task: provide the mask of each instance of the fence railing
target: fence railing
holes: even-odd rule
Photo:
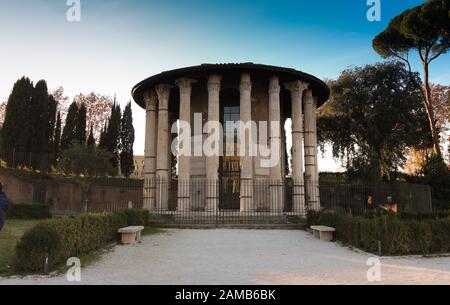
[[[375,210],[388,210],[393,212],[428,213],[432,211],[431,188],[425,185],[404,183],[324,182],[319,183],[314,181],[286,179],[282,180],[260,179],[243,179],[239,177],[223,177],[217,181],[198,178],[183,181],[175,179],[132,180],[103,178],[63,178],[39,179],[33,175],[24,177],[10,173],[11,170],[2,170],[3,175],[10,178],[1,181],[8,196],[16,203],[33,203],[50,204],[55,214],[76,214],[86,212],[120,211],[130,207],[150,209],[154,215],[180,222],[209,223],[288,223],[298,221],[305,216],[308,210],[331,209],[356,215],[364,215]]]
[[[354,183],[326,183],[320,184],[313,181],[308,181],[287,179],[283,181],[264,179],[242,180],[229,180],[225,178],[220,180],[193,179],[182,181],[173,180],[169,182],[161,179],[147,180],[144,187],[144,208],[151,210],[153,214],[163,216],[178,222],[252,223],[283,223],[297,221],[305,217],[308,210],[330,209],[355,215],[364,215],[378,211],[425,213],[432,212],[431,193],[429,186],[404,183],[378,183],[374,184]]]
[[[340,211],[356,215],[364,215],[376,211],[390,211],[394,213],[404,212],[419,213],[428,213],[432,211],[432,207],[431,190],[429,186],[425,185],[395,182],[391,183],[359,183],[331,184],[323,183],[319,185],[320,195],[321,207]]]

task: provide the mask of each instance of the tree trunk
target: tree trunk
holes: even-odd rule
[[[437,131],[435,118],[434,111],[434,107],[432,103],[431,90],[429,83],[429,64],[425,61],[423,62],[424,70],[424,87],[425,95],[424,93],[425,101],[425,106],[432,136],[433,148],[434,153],[437,157],[442,158],[442,153],[440,147],[439,136]]]

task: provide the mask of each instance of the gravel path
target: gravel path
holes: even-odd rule
[[[169,230],[159,235],[145,237],[143,243],[133,246],[118,246],[111,252],[107,254],[98,262],[82,270],[82,284],[217,284],[221,285],[232,284],[368,284],[366,276],[368,269],[366,262],[371,255],[351,250],[334,243],[320,242],[304,231],[252,230],[220,230]],[[450,284],[450,257],[430,258],[405,257],[401,258],[382,258],[382,284]],[[0,279],[0,285],[9,284],[69,284],[63,276],[50,278],[36,277]]]

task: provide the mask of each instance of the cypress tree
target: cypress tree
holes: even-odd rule
[[[41,80],[37,82],[33,91],[30,107],[30,115],[29,119],[30,123],[30,137],[28,147],[28,151],[30,163],[29,165],[34,169],[39,169],[43,170],[47,169],[46,154],[48,151],[48,142],[49,106],[49,96],[46,81]]]
[[[78,110],[76,125],[75,132],[75,136],[76,142],[83,146],[86,145],[86,127],[87,109],[84,103],[82,103]]]
[[[105,123],[104,127],[102,129],[100,134],[99,147],[103,149],[106,149],[106,135],[107,127],[107,123]]]
[[[61,115],[59,111],[57,115],[56,125],[54,133],[53,150],[53,157],[54,155],[53,163],[56,167],[57,164],[57,161],[60,154],[61,134],[61,123],[62,125],[61,119]]]
[[[49,156],[54,154],[54,150],[55,135],[55,131],[57,120],[57,103],[53,96],[49,95],[48,113],[49,117],[48,119],[47,134],[47,152]]]
[[[5,114],[5,119],[3,125],[1,134],[2,140],[2,154],[7,162],[8,166],[16,167],[20,165],[24,165],[26,160],[25,156],[29,139],[29,106],[33,90],[33,85],[29,78],[23,77],[14,84],[13,89],[8,99]]]
[[[76,139],[76,130],[78,114],[78,108],[77,104],[74,102],[70,105],[66,118],[66,122],[63,131],[61,141],[61,151],[63,151],[67,149],[73,144]]]
[[[106,150],[110,152],[113,156],[111,159],[111,164],[116,171],[118,169],[119,151],[120,132],[121,118],[121,110],[120,106],[115,102],[112,108],[111,112],[111,116],[109,120],[108,127],[105,137],[105,142]]]
[[[90,150],[94,150],[96,146],[95,138],[94,135],[93,131],[93,127],[91,127],[89,135],[87,142],[87,146]]]
[[[124,110],[123,116],[121,121],[120,140],[120,160],[121,172],[125,177],[129,178],[130,174],[134,171],[134,156],[133,147],[135,139],[135,131],[133,125],[131,102],[129,102]]]

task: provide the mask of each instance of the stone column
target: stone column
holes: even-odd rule
[[[314,208],[314,210],[318,211],[321,209],[320,198],[320,176],[318,158],[318,145],[317,124],[317,112],[318,98],[314,96],[314,107],[313,111],[314,113],[313,120],[314,118],[313,128],[315,148],[315,176],[314,180],[318,182],[315,188],[316,190],[317,198],[317,202]]]
[[[156,201],[157,203],[157,209],[161,211],[168,211],[168,202],[169,176],[170,174],[168,166],[169,145],[169,117],[168,108],[171,86],[166,84],[161,84],[156,86],[156,92],[158,96],[159,105],[158,124],[157,151],[156,167],[157,187]]]
[[[156,176],[156,158],[157,150],[156,152],[157,142],[157,119],[158,121],[157,112],[157,98],[156,93],[152,90],[144,94],[144,100],[146,107],[146,127],[145,144],[144,183],[144,208],[152,212],[156,207],[156,186],[155,182]]]
[[[294,81],[294,82],[287,84],[286,87],[291,93],[292,107],[292,134],[293,144],[292,151],[292,171],[293,193],[293,212],[298,215],[302,216],[306,216],[305,195],[304,170],[302,141],[303,143],[303,122],[302,107],[303,93],[309,86],[309,85],[300,81]]]
[[[316,101],[312,94],[312,90],[307,90],[304,100],[305,116],[305,167],[306,197],[306,202],[308,209],[317,210],[320,208],[319,197],[319,191],[318,187],[319,183],[317,160],[317,138],[316,115]]]
[[[275,150],[275,155],[278,155],[278,162],[270,167],[270,209],[279,212],[283,211],[283,192],[282,169],[281,170],[282,161],[281,128],[280,99],[280,93],[281,89],[279,83],[279,78],[275,76],[270,79],[269,90],[269,113],[270,143],[272,154]],[[273,135],[273,128],[278,129]]]
[[[240,191],[241,203],[240,208],[242,213],[254,211],[253,192],[253,180],[254,176],[253,163],[253,156],[251,155],[252,149],[251,145],[253,144],[251,140],[253,132],[252,128],[248,129],[249,133],[245,134],[246,132],[241,125],[240,132],[240,137],[241,141],[240,146],[244,145],[244,151],[241,146],[239,150],[241,152],[245,151],[245,154],[240,156],[241,166],[241,187]],[[241,75],[240,92],[240,115],[241,123],[248,125],[252,120],[251,96],[252,88],[251,76],[247,72]],[[244,143],[241,142],[245,139]]]
[[[184,133],[189,132],[189,143],[183,142],[184,145],[190,145],[188,149],[184,149],[185,154],[180,154],[178,157],[178,202],[177,211],[190,211],[190,164],[191,158],[189,154],[191,151],[191,119],[191,102],[192,84],[195,83],[195,80],[184,78],[176,80],[176,83],[180,91],[180,113],[179,118],[181,127],[185,127],[189,129],[183,131]]]
[[[206,197],[206,212],[215,212],[217,211],[219,204],[219,192],[218,188],[219,180],[218,173],[220,156],[216,154],[215,155],[206,157],[206,186],[207,190]],[[220,102],[221,80],[221,76],[217,75],[210,75],[208,81],[208,124],[213,124],[217,125],[216,128],[219,128],[220,122]],[[208,137],[212,135],[209,133]]]

